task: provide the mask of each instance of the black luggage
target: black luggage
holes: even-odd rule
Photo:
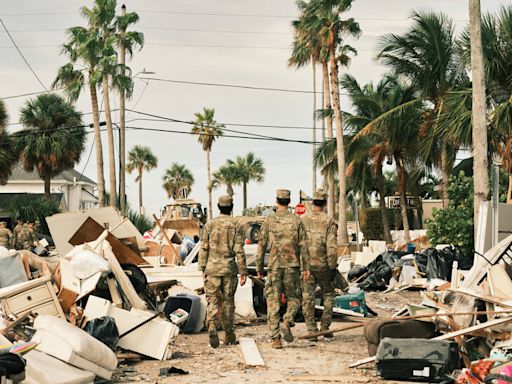
[[[384,338],[381,342],[378,348],[376,358],[376,366],[378,375],[384,379],[418,381],[431,383],[440,382],[446,379],[447,375],[460,368],[460,362],[459,349],[457,343],[453,342],[436,340],[412,339],[400,339]]]
[[[385,320],[374,320],[365,325],[364,330],[364,334],[368,344],[368,351],[370,356],[374,356],[376,352],[381,340],[385,338],[413,338],[429,339],[436,336],[436,329],[435,324],[431,322],[427,322],[411,319],[405,320],[387,319]]]

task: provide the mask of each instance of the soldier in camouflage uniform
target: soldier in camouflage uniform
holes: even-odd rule
[[[12,232],[7,228],[7,224],[5,221],[1,221],[3,222],[0,222],[0,246],[2,246],[8,249],[12,248],[13,243],[12,245],[13,237]]]
[[[37,242],[38,241],[34,231],[34,223],[29,223],[25,224],[22,231],[21,230],[20,240],[22,244],[22,249],[29,250],[31,251],[35,246]]]
[[[23,249],[23,244],[24,240],[22,234],[24,228],[24,224],[22,220],[17,220],[17,223],[13,230],[13,245],[14,249],[18,250]]]
[[[241,275],[240,280],[240,285],[244,285],[248,276],[244,250],[244,243],[243,228],[237,224],[231,216],[233,202],[231,196],[221,196],[218,201],[218,207],[221,212],[220,216],[206,223],[201,234],[201,246],[199,254],[199,268],[204,272],[205,290],[208,304],[206,321],[208,328],[210,345],[214,348],[219,347],[219,339],[217,334],[216,323],[220,304],[222,304],[222,320],[225,333],[224,345],[235,344],[236,340],[233,324],[234,316],[234,296],[238,285],[237,272]]]
[[[283,292],[287,302],[287,309],[281,325],[281,332],[285,340],[289,342],[293,341],[293,336],[290,329],[294,324],[295,317],[300,307],[300,284],[301,270],[305,281],[309,278],[309,254],[307,236],[303,223],[298,216],[289,213],[288,208],[290,201],[290,190],[278,189],[277,194],[277,211],[266,219],[261,229],[256,258],[256,267],[259,277],[263,279],[264,259],[267,248],[269,248],[269,256],[267,266],[267,279],[265,289],[265,293],[267,304],[267,319],[270,328],[273,348],[282,349],[280,329],[280,317],[279,313],[281,298]]]
[[[337,229],[334,220],[324,212],[327,201],[327,196],[323,190],[317,190],[313,196],[313,212],[302,219],[308,235],[309,245],[311,277],[308,281],[303,283],[303,310],[306,326],[309,333],[319,332],[317,326],[315,319],[315,291],[318,285],[320,286],[323,298],[324,308],[321,320],[321,331],[328,331],[332,318],[333,305],[335,294],[334,289],[334,285],[337,269]],[[332,333],[324,335],[324,337],[333,337]]]

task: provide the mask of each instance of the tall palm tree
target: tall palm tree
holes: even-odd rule
[[[226,192],[230,197],[234,196],[233,186],[239,184],[240,179],[238,173],[238,169],[236,166],[229,163],[224,164],[226,165],[221,166],[218,170],[213,173],[212,182],[212,189],[216,188],[223,184],[226,186]]]
[[[115,23],[117,34],[116,44],[119,48],[119,60],[121,71],[120,75],[124,75],[125,71],[122,69],[126,62],[126,52],[131,58],[135,47],[142,49],[144,42],[144,34],[134,31],[128,31],[128,28],[139,21],[139,17],[137,13],[133,12],[126,12],[126,6],[123,4],[121,8],[121,15],[117,16]],[[120,174],[119,178],[120,182],[120,209],[122,214],[125,214],[126,209],[125,186],[126,168],[125,170],[126,160],[126,147],[125,118],[125,111],[126,95],[123,87],[118,87],[120,100],[119,106],[120,112],[119,111],[120,159]]]
[[[17,155],[12,144],[11,136],[7,133],[6,128],[8,116],[4,101],[0,98],[0,184],[5,184],[10,176],[14,165],[17,159]]]
[[[175,200],[179,198],[187,198],[191,191],[191,188],[195,180],[192,173],[185,165],[174,162],[170,166],[166,171],[162,179],[163,181],[163,188],[166,190],[168,197],[173,198]]]
[[[237,156],[235,160],[228,160],[227,164],[235,168],[236,170],[238,182],[242,184],[243,188],[243,209],[245,210],[247,207],[247,184],[252,181],[260,182],[264,182],[265,171],[262,159],[257,158],[253,152],[249,152],[245,157]]]
[[[379,60],[396,73],[407,78],[416,86],[422,97],[430,101],[433,106],[426,118],[428,123],[426,128],[435,125],[436,119],[443,110],[445,98],[450,91],[456,87],[465,76],[459,65],[455,42],[453,21],[443,13],[437,13],[429,11],[419,12],[413,11],[411,16],[413,23],[409,30],[402,35],[390,34],[381,37]],[[447,206],[447,185],[454,158],[449,158],[449,153],[456,152],[447,148],[447,143],[442,140],[431,144],[440,146],[438,163],[442,176],[443,204]]]
[[[30,171],[36,170],[44,182],[44,191],[46,199],[50,199],[50,187],[51,179],[63,171],[74,167],[79,161],[85,146],[86,134],[81,118],[81,114],[69,103],[57,94],[48,93],[39,95],[34,99],[27,102],[20,111],[20,120],[25,129],[16,133],[14,137],[14,145],[25,170]]]
[[[70,101],[76,101],[79,97],[81,91],[87,83],[91,100],[94,131],[94,143],[96,150],[97,178],[98,188],[98,198],[100,207],[104,206],[105,196],[105,188],[103,156],[100,127],[97,88],[102,80],[101,64],[100,66],[102,48],[101,35],[96,29],[90,31],[85,28],[77,26],[67,30],[68,40],[63,46],[62,53],[66,55],[70,62],[59,68],[56,78],[51,87],[64,87],[67,95]],[[83,66],[83,70],[77,68]]]
[[[144,170],[149,171],[157,167],[158,162],[156,156],[152,152],[150,148],[145,146],[136,145],[128,152],[128,159],[127,170],[130,174],[136,170],[137,174],[135,181],[138,182],[139,188],[139,211],[142,212],[143,203],[142,192],[142,184],[143,172]]]
[[[215,108],[208,108],[204,107],[202,112],[195,113],[195,121],[192,129],[192,133],[198,135],[198,140],[206,154],[207,159],[208,193],[208,219],[212,219],[212,190],[211,167],[211,162],[210,155],[213,142],[219,137],[223,135],[223,131],[224,125],[215,121],[214,117],[215,113]]]

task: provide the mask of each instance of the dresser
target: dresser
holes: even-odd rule
[[[19,317],[28,312],[36,314],[56,316],[65,319],[63,311],[54,291],[50,276],[45,276],[40,278],[0,289],[0,304],[5,317],[10,316]]]

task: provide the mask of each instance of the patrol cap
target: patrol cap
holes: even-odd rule
[[[219,197],[218,201],[218,205],[222,207],[228,207],[232,205],[233,203],[233,198],[228,195],[223,195]]]
[[[327,195],[323,189],[318,189],[318,190],[314,192],[313,196],[313,200],[327,200]]]
[[[276,197],[280,199],[290,199],[290,194],[291,196],[290,190],[284,189],[278,189],[276,192]]]
[[[0,225],[7,225],[7,222],[5,221],[0,221]]]

